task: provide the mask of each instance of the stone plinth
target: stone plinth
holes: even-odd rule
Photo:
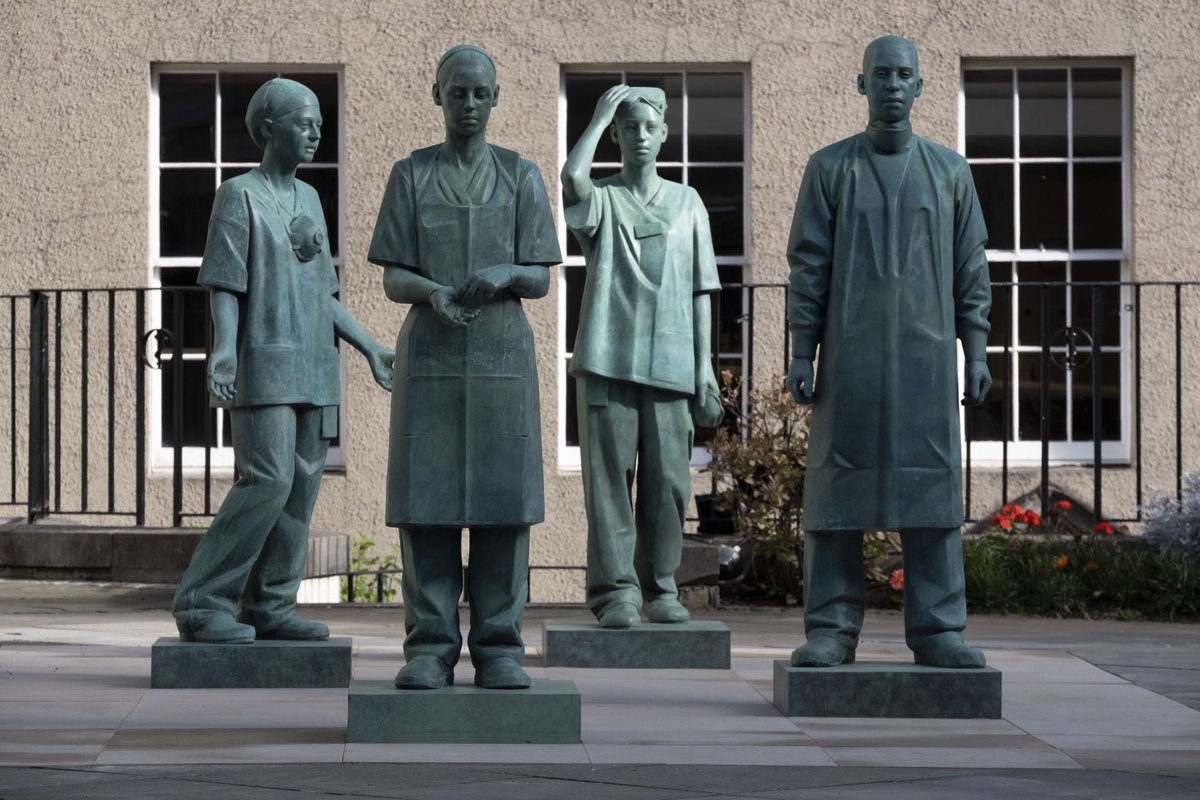
[[[572,681],[554,680],[533,680],[531,688],[523,690],[482,689],[471,685],[453,686],[432,690],[399,690],[389,681],[354,680],[349,684],[347,742],[362,743],[505,743],[578,744],[581,740],[581,694]]]
[[[1001,718],[1002,674],[994,668],[972,669],[950,669],[921,666],[909,663],[869,662],[824,668],[794,668],[786,660],[776,660],[774,664],[773,703],[784,715],[808,717],[871,717],[968,719],[975,718]]]
[[[580,622],[547,620],[543,622],[544,665],[550,667],[688,669],[728,669],[730,665],[730,631],[722,622],[705,620],[674,624],[646,623],[631,629],[604,629],[595,621]]]
[[[349,685],[351,672],[351,637],[334,637],[324,641],[259,641],[249,644],[213,644],[190,642],[164,637],[155,642],[151,650],[152,667],[151,684],[154,689],[197,688],[343,688]]]

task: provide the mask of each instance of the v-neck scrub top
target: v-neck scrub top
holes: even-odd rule
[[[718,291],[720,287],[706,209],[693,188],[664,179],[655,195],[643,205],[625,186],[619,174],[594,182],[588,198],[565,209],[565,220],[584,250],[587,274],[570,371],[573,376],[589,375],[630,382],[689,395],[695,392],[695,362],[693,324],[693,299],[695,294]]]

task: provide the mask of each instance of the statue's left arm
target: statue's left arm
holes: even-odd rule
[[[986,254],[987,233],[969,166],[964,160],[959,162],[959,173],[955,182],[954,225],[954,291],[956,334],[962,344],[966,361],[966,373],[962,404],[966,406],[976,406],[982,403],[991,385],[991,378],[986,359],[986,347],[990,325],[988,318],[991,305],[991,289],[989,269]]]
[[[824,328],[833,261],[835,207],[829,196],[827,183],[823,175],[821,163],[815,155],[806,166],[796,203],[788,245],[787,256],[790,269],[787,302],[787,319],[792,348],[792,356],[787,378],[787,386],[797,403],[813,403],[814,362]]]
[[[394,351],[379,344],[335,297],[330,294],[331,309],[336,335],[349,343],[367,358],[375,380],[384,390],[392,391]]]
[[[693,281],[692,310],[695,389],[691,404],[691,413],[695,427],[710,428],[718,426],[724,415],[724,409],[720,400],[720,392],[712,361],[711,333],[712,329],[712,293],[720,290],[720,281],[715,259],[708,214],[698,194],[693,191],[689,195],[693,232]]]

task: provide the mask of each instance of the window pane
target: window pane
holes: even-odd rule
[[[338,173],[336,169],[305,167],[301,166],[296,173],[298,178],[314,186],[320,199],[328,233],[328,237],[332,255],[336,257],[340,252],[339,246],[338,217],[339,200],[338,195]]]
[[[709,213],[714,248],[717,255],[742,255],[744,251],[743,224],[743,171],[741,167],[692,167],[689,171],[689,183],[699,194]]]
[[[1024,249],[1065,249],[1067,245],[1067,164],[1023,164],[1020,168],[1020,222],[1021,226],[1020,247]]]
[[[989,346],[1002,347],[1006,344],[1014,344],[1011,338],[1011,308],[1014,288],[1010,285],[992,286],[992,303],[989,319],[991,326],[988,342]],[[993,284],[1010,284],[1012,280],[1011,262],[996,262],[989,265],[990,278]]]
[[[688,111],[689,161],[743,161],[743,113],[744,75],[738,74],[688,74]]]
[[[227,167],[221,169],[221,181],[223,182],[239,175],[244,174],[252,170],[252,167]]]
[[[737,288],[723,290],[712,295],[712,300],[714,311],[713,316],[718,325],[717,331],[716,350],[720,353],[741,353],[744,339],[743,320],[745,311],[743,306],[745,290]],[[742,270],[741,266],[724,265],[718,268],[721,284],[740,284],[742,280]]]
[[[1013,71],[1009,69],[991,70],[965,70],[964,75],[965,113],[966,119],[966,154],[968,158],[1013,157]]]
[[[337,163],[339,155],[339,138],[338,121],[340,117],[338,85],[338,75],[329,73],[295,73],[282,76],[303,84],[313,91],[318,98],[323,121],[320,144],[313,160],[318,163]]]
[[[187,168],[171,169],[163,168],[160,173],[160,255],[165,257],[184,256],[202,256],[205,244],[208,224],[215,193],[216,168]]]
[[[208,444],[215,445],[217,428],[215,409],[210,408],[207,386],[207,365],[204,359],[183,361],[183,386],[181,412],[183,446],[202,446],[206,444],[204,433],[205,417],[210,418]],[[159,409],[163,447],[175,447],[175,440],[173,424],[174,402],[174,371],[176,363],[168,358],[162,364],[162,405]]]
[[[1019,355],[1018,361],[1018,406],[1020,439],[1026,441],[1041,441],[1041,353]],[[1048,378],[1050,401],[1047,417],[1049,425],[1048,438],[1052,440],[1062,440],[1066,438],[1067,428],[1066,424],[1067,412],[1065,387],[1066,383],[1065,371],[1051,360]]]
[[[565,78],[565,90],[567,106],[566,136],[568,149],[573,147],[589,124],[594,113],[596,104],[602,94],[609,88],[622,82],[621,76],[618,72],[609,74],[568,74]],[[601,162],[620,162],[620,155],[617,147],[605,133],[596,149],[595,160]]]
[[[1122,152],[1121,70],[1117,68],[1077,68],[1072,70],[1074,156],[1080,157],[1109,156],[1120,156]]]
[[[1066,85],[1067,71],[1063,69],[1020,69],[1018,73],[1018,89],[1020,97],[1020,155],[1025,158],[1038,157],[1067,157],[1067,112]]]
[[[1100,391],[1101,395],[1101,439],[1111,441],[1121,439],[1120,368],[1120,355],[1116,353],[1103,353],[1101,357]],[[1078,441],[1093,441],[1093,385],[1094,377],[1093,362],[1087,363],[1073,370],[1073,398],[1074,402],[1072,428],[1072,438]]]
[[[565,418],[565,433],[566,445],[570,447],[578,447],[580,442],[577,412],[577,379],[568,375],[566,379]]]
[[[1119,262],[1073,262],[1072,267],[1073,286],[1071,292],[1072,324],[1087,331],[1092,337],[1096,335],[1092,320],[1093,299],[1098,296],[1100,320],[1100,341],[1102,346],[1119,346],[1122,309],[1120,287],[1116,285],[1099,286],[1089,285],[1085,282],[1116,282],[1120,280]]]
[[[160,133],[159,159],[163,162],[211,162],[215,161],[214,140],[216,97],[215,92],[216,74],[163,73],[159,75]]]
[[[220,73],[222,144],[220,157],[223,162],[258,162],[261,158],[261,152],[251,139],[245,120],[246,114],[252,95],[264,83],[274,77],[274,73]]]
[[[200,269],[192,267],[167,267],[160,269],[160,282],[164,290],[157,293],[159,297],[161,326],[177,336],[177,340],[189,352],[206,352],[210,314],[207,291],[195,283]],[[179,304],[182,317],[182,328],[177,329],[175,323],[175,304]]]
[[[993,382],[991,389],[982,405],[968,410],[971,437],[973,441],[1000,441],[1011,435],[1012,417],[1010,412],[1007,428],[1005,424],[1005,403],[1011,395],[1011,384],[1006,380],[1007,364],[1004,353],[991,353],[986,357]]]
[[[1065,265],[1060,262],[1027,262],[1018,264],[1018,279],[1020,284],[1050,282],[1059,285],[1036,286],[1018,285],[1018,345],[1042,346],[1042,294],[1048,296],[1050,306],[1049,331],[1052,342],[1056,341],[1055,335],[1066,327],[1066,306]]]
[[[1014,185],[1013,167],[1008,164],[972,164],[971,168],[978,197],[984,217],[988,233],[988,247],[995,249],[1011,249],[1015,246],[1014,205],[1013,189]]]
[[[684,133],[683,120],[682,77],[681,73],[627,73],[625,83],[635,87],[653,87],[663,89],[666,95],[668,106],[665,118],[668,128],[668,137],[661,149],[658,157],[660,161],[683,161],[683,142],[682,137]]]
[[[1123,244],[1122,190],[1121,163],[1075,163],[1074,171],[1074,248],[1079,249],[1092,248],[1121,249]]]
[[[566,318],[565,345],[568,350],[573,350],[576,342],[581,307],[586,276],[586,268],[578,266],[563,267],[563,278],[565,282],[566,298]]]

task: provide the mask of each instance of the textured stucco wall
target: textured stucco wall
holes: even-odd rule
[[[866,107],[853,88],[863,45],[881,32],[901,32],[919,43],[926,89],[913,115],[919,133],[951,146],[956,141],[959,69],[963,58],[1107,56],[1133,61],[1133,276],[1138,279],[1200,278],[1200,180],[1200,96],[1185,78],[1200,30],[1200,8],[1191,0],[1089,0],[882,3],[755,2],[751,0],[428,2],[328,2],[77,0],[76,2],[1,2],[0,149],[0,292],[22,292],[33,286],[138,286],[148,281],[148,152],[150,69],[153,63],[342,65],[345,75],[345,304],[378,338],[392,340],[403,313],[382,296],[378,271],[364,260],[385,179],[394,160],[441,137],[440,115],[429,100],[433,64],[447,46],[464,40],[485,45],[500,64],[501,102],[491,118],[490,140],[517,149],[540,166],[552,193],[558,192],[558,91],[561,66],[586,63],[693,64],[709,62],[750,65],[751,186],[750,277],[758,282],[786,280],[783,253],[796,190],[808,153],[862,128]],[[373,386],[364,362],[352,352],[346,360],[346,474],[326,477],[314,524],[381,537],[387,397]],[[561,473],[556,463],[557,315],[553,295],[527,306],[537,341],[543,407],[548,520],[534,530],[534,564],[582,564],[584,533],[579,475]],[[1148,415],[1173,415],[1173,351],[1147,367]],[[538,599],[579,598],[578,576],[545,573],[533,588]],[[771,348],[782,327],[782,303],[764,303],[757,322],[760,347]],[[156,480],[150,488],[157,523],[165,512],[169,485]],[[1155,426],[1146,447],[1174,449],[1170,428]],[[1196,463],[1195,414],[1189,412],[1186,463]],[[1190,353],[1188,394],[1197,396],[1196,354]],[[1167,313],[1145,323],[1169,332],[1174,323]],[[760,369],[774,368],[774,359],[761,357]]]

